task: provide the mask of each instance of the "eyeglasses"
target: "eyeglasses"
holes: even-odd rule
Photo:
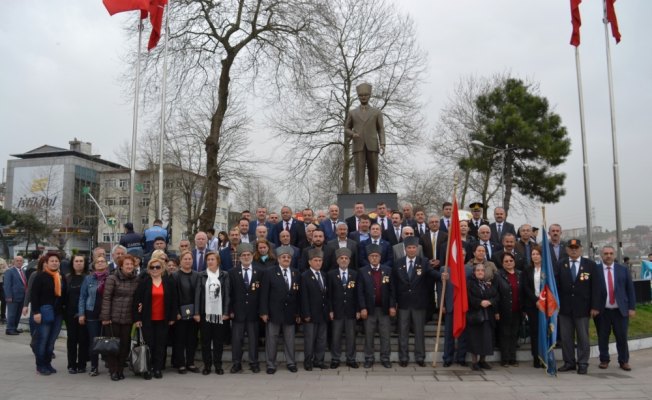
[[[159,270],[163,267],[160,265],[153,265],[148,268],[151,270]]]

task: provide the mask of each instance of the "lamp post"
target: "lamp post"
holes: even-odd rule
[[[82,190],[83,193],[89,196],[90,200],[95,204],[101,215],[104,221],[107,226],[111,227],[112,231],[110,237],[110,249],[113,249],[114,229],[115,223],[115,219],[112,219],[113,224],[110,223],[99,204],[91,193],[90,191],[90,187],[86,186]],[[99,239],[99,234],[98,237]]]

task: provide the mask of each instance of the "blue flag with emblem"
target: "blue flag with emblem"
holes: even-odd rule
[[[544,366],[548,375],[556,376],[557,370],[554,349],[556,343],[557,333],[557,323],[559,307],[559,298],[552,263],[545,225],[542,228],[543,236],[542,247],[541,283],[539,299],[537,305],[539,315],[538,334],[538,356],[540,361]]]

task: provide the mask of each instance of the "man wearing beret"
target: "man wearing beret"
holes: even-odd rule
[[[329,299],[328,294],[329,288],[325,276],[323,276],[321,270],[324,256],[322,251],[318,249],[311,249],[308,254],[309,264],[309,269],[302,273],[301,278],[301,316],[304,322],[304,367],[306,371],[311,371],[313,367],[323,369],[327,368],[324,363],[324,359],[327,342],[327,325],[329,318]]]
[[[577,370],[577,374],[586,374],[588,369],[588,362],[590,354],[589,331],[589,318],[598,316],[600,307],[600,284],[596,264],[588,258],[582,257],[582,245],[579,239],[570,239],[566,245],[568,257],[561,260],[556,269],[556,275],[559,298],[559,324],[562,346],[562,352],[564,363],[557,371],[564,372]],[[577,359],[575,355],[575,336],[577,340]]]
[[[356,333],[356,320],[360,318],[357,302],[357,271],[349,268],[351,260],[351,251],[347,248],[340,248],[335,251],[336,262],[338,267],[328,272],[329,294],[330,311],[329,316],[332,323],[331,362],[330,368],[334,369],[339,367],[341,352],[341,342],[343,331],[345,336],[346,365],[352,368],[360,367],[356,361],[355,337]]]
[[[360,269],[357,279],[358,289],[357,293],[361,319],[364,320],[365,337],[364,354],[364,368],[372,368],[374,361],[374,335],[377,329],[380,337],[380,361],[385,368],[391,368],[390,355],[390,318],[396,315],[395,301],[391,279],[391,267],[381,264],[381,254],[382,250],[380,245],[371,244],[365,249],[370,264]]]

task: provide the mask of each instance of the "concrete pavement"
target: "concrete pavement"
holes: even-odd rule
[[[621,371],[614,361],[608,370],[598,370],[598,360],[592,357],[588,375],[580,376],[575,373],[560,373],[557,378],[547,377],[541,369],[532,369],[529,363],[521,363],[520,367],[503,368],[494,363],[491,371],[477,372],[457,366],[446,368],[418,367],[414,363],[403,369],[396,364],[391,370],[378,365],[370,370],[341,367],[337,370],[330,370],[306,372],[301,369],[295,374],[288,372],[282,363],[276,375],[253,374],[247,370],[240,374],[232,375],[228,373],[229,364],[225,365],[226,374],[222,376],[194,374],[179,375],[174,371],[166,371],[162,380],[145,381],[127,371],[125,381],[110,382],[106,369],[101,367],[99,376],[91,378],[87,374],[69,375],[66,369],[65,340],[59,340],[55,350],[57,357],[52,364],[60,371],[50,377],[36,376],[34,366],[34,358],[28,345],[29,336],[25,333],[18,336],[0,335],[0,400],[36,399],[178,399],[296,399],[305,398],[313,400],[356,399],[473,399],[492,400],[556,398],[563,399],[652,399],[652,349],[636,350],[631,355],[632,372]]]

